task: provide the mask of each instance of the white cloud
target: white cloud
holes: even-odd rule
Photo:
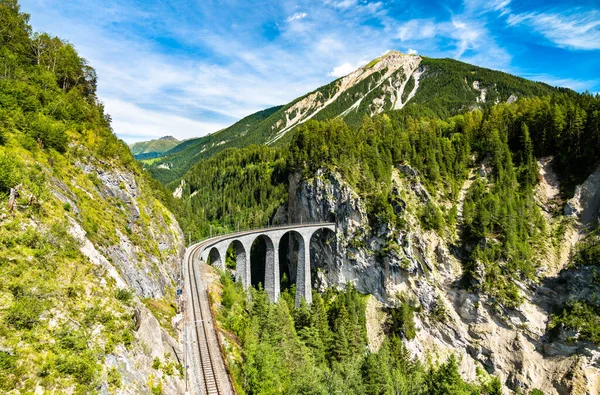
[[[451,21],[436,23],[430,19],[413,19],[403,24],[398,28],[396,37],[403,41],[419,41],[426,44],[436,37],[450,39],[450,43],[455,47],[455,58],[461,58],[468,50],[476,50],[483,49],[487,52],[497,51],[497,46],[489,36],[489,33],[481,23],[474,19],[462,15],[454,17]]]
[[[509,6],[512,0],[464,0],[465,12],[471,14],[476,14],[478,15],[492,11],[499,11],[501,16],[505,14],[505,13],[510,12]]]
[[[448,29],[450,25],[446,25],[450,37],[456,40],[457,44],[457,52],[455,56],[459,58],[468,50],[477,49],[482,43],[481,37],[486,33],[482,28],[466,22],[453,19],[451,24],[452,28]]]
[[[105,108],[113,119],[112,128],[120,131],[120,135],[126,142],[131,143],[136,141],[153,139],[168,135],[175,135],[181,139],[204,135],[221,129],[228,125],[221,123],[201,122],[188,119],[184,117],[143,109],[131,103],[116,99],[113,99],[104,101]]]
[[[508,22],[509,26],[522,25],[527,25],[537,32],[541,34],[549,40],[562,47],[585,50],[596,50],[600,49],[600,11],[594,10],[585,12],[567,13],[537,13],[537,12],[509,15]]]
[[[342,41],[332,37],[324,37],[323,39],[319,40],[315,47],[316,50],[321,53],[328,54],[338,52],[344,50],[345,46]]]
[[[350,73],[356,69],[357,67],[349,63],[343,63],[343,64],[336,67],[327,75],[329,76],[337,78],[344,76]]]
[[[418,53],[418,51],[414,49],[408,49],[407,53],[410,55],[417,55]]]
[[[593,86],[597,85],[600,81],[596,80],[585,80],[569,78],[556,77],[552,75],[546,74],[522,74],[523,77],[534,81],[538,81],[546,83],[552,86],[563,87],[572,89],[578,91],[584,91],[588,89]]]
[[[340,1],[334,2],[332,5],[336,8],[342,9],[346,9],[356,5],[357,1],[355,0],[342,0]]]
[[[296,13],[289,17],[287,19],[288,22],[291,22],[295,20],[299,20],[304,18],[307,17],[308,14],[305,12],[298,12],[300,13]]]
[[[358,63],[354,64],[347,62],[340,65],[334,68],[328,75],[329,76],[337,78],[342,77],[348,74],[365,65],[368,62],[362,58]]]
[[[433,20],[421,19],[413,19],[403,24],[398,28],[397,32],[396,37],[403,41],[412,40],[420,40],[432,38],[436,35],[436,25]]]

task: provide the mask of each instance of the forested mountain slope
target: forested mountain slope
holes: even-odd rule
[[[178,333],[170,321],[176,314],[175,290],[177,269],[184,247],[181,231],[174,217],[159,201],[160,191],[135,161],[127,146],[112,133],[108,119],[95,94],[96,80],[95,72],[67,41],[41,33],[33,33],[26,14],[20,13],[16,0],[0,0],[0,223],[0,393],[119,393],[182,392],[183,384],[180,374]]]
[[[231,364],[238,364],[237,383],[250,393],[258,388],[263,366],[292,366],[287,353],[268,352],[266,344],[256,348],[256,336],[269,344],[278,331],[291,331],[289,319],[308,359],[326,361],[309,375],[321,386],[332,376],[337,391],[363,392],[390,387],[402,393],[442,393],[451,387],[464,394],[460,383],[449,384],[443,379],[453,368],[436,377],[442,383],[440,392],[430,391],[425,382],[416,390],[405,387],[388,354],[399,340],[420,363],[446,363],[448,356],[457,354],[458,370],[470,383],[477,383],[481,369],[498,376],[503,386],[525,394],[538,388],[547,393],[596,393],[598,388],[598,311],[595,257],[598,234],[592,233],[580,247],[576,242],[596,226],[600,207],[600,176],[596,169],[600,160],[600,97],[556,91],[549,95],[522,98],[446,117],[391,112],[364,118],[356,130],[340,119],[307,122],[298,127],[289,145],[276,148],[260,146],[226,150],[195,165],[182,179],[179,198],[170,202],[184,229],[198,239],[206,235],[211,224],[214,232],[300,220],[335,220],[338,225],[335,248],[313,245],[313,286],[316,290],[343,289],[350,282],[361,293],[374,295],[383,306],[383,321],[372,322],[366,327],[380,327],[386,341],[378,343],[367,335],[368,351],[339,357],[335,342],[349,336],[362,345],[363,323],[343,324],[330,317],[327,331],[319,325],[321,312],[312,309],[310,313],[291,305],[255,310],[249,298],[248,321],[236,322],[233,290],[226,287],[222,309],[224,326],[242,338],[230,354]],[[272,385],[292,385],[285,370],[272,370]],[[268,327],[259,325],[265,314],[281,315]],[[368,368],[380,358],[386,361],[378,374]],[[334,338],[324,350],[317,332]],[[323,309],[338,308],[332,298]],[[569,265],[571,255],[580,250],[575,261]],[[493,393],[490,388],[474,390],[480,393]]]
[[[144,167],[147,168],[154,178],[165,184],[177,180],[191,167],[201,159],[208,158],[228,147],[242,147],[247,145],[245,136],[258,124],[275,112],[281,107],[274,107],[269,109],[263,110],[246,117],[229,127],[200,138],[187,140],[168,151],[160,159],[144,162]],[[252,140],[252,133],[247,137]]]
[[[154,176],[164,184],[176,179],[201,158],[207,158],[229,147],[244,147],[252,144],[271,145],[284,145],[289,142],[298,126],[309,120],[325,120],[341,117],[352,129],[358,128],[364,116],[371,116],[388,111],[399,111],[404,114],[414,116],[447,117],[473,108],[485,108],[501,102],[511,102],[521,97],[549,94],[559,90],[545,84],[530,81],[501,72],[478,67],[450,59],[435,59],[392,51],[355,71],[297,99],[286,105],[255,114],[222,131],[201,139],[182,152],[173,154],[147,165]]]

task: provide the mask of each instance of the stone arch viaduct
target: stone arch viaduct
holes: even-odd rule
[[[327,229],[335,233],[336,229],[335,223],[314,223],[308,224],[286,225],[240,232],[210,238],[190,247],[198,250],[200,259],[206,262],[209,257],[212,265],[221,269],[225,269],[225,261],[228,249],[232,245],[236,253],[236,281],[241,282],[246,290],[251,284],[251,261],[250,256],[252,247],[257,239],[262,239],[266,248],[264,280],[263,286],[272,301],[278,301],[280,293],[280,280],[279,253],[280,243],[285,236],[293,237],[298,246],[298,254],[296,282],[296,304],[300,303],[303,298],[308,303],[312,303],[310,251],[310,242],[317,231]]]

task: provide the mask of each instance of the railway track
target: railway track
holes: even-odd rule
[[[210,311],[206,311],[206,308],[200,300],[200,292],[201,288],[198,281],[198,275],[192,264],[196,261],[197,256],[201,250],[201,246],[197,246],[190,254],[187,264],[191,295],[191,305],[190,312],[194,325],[197,342],[199,357],[199,364],[202,372],[203,380],[202,379],[203,386],[202,390],[205,395],[218,395],[232,393],[229,389],[223,388],[218,376],[216,364],[220,362],[221,354],[217,355],[211,347],[209,331],[214,330],[210,320]]]
[[[253,233],[258,230],[287,229],[294,229],[301,227],[313,226],[314,223],[291,225],[283,225],[260,229],[244,231],[210,238],[189,247],[186,256],[184,263],[187,272],[185,276],[188,286],[188,323],[192,323],[193,331],[195,335],[197,348],[189,359],[191,353],[186,352],[186,375],[190,376],[188,371],[194,375],[191,390],[192,394],[199,392],[206,395],[227,395],[234,394],[234,390],[225,366],[216,331],[213,325],[209,304],[208,291],[204,290],[198,272],[199,266],[194,267],[194,262],[200,262],[199,257],[205,247],[209,247],[217,242],[237,236],[241,236]],[[183,339],[189,347],[194,342],[187,339]]]

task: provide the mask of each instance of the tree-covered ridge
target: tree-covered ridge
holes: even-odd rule
[[[424,71],[421,82],[413,100],[409,104],[409,106],[422,106],[426,107],[438,116],[444,118],[471,108],[481,107],[488,107],[506,101],[512,96],[517,98],[548,95],[560,91],[575,93],[567,89],[554,88],[546,84],[532,81],[494,70],[487,69],[451,59],[439,59],[423,57],[422,64]],[[485,89],[484,100],[480,100]]]
[[[248,134],[253,127],[260,123],[282,107],[277,106],[250,115],[242,119],[231,126],[204,137],[184,141],[174,147],[163,154],[164,157],[159,160],[153,160],[145,162],[144,165],[152,175],[156,179],[165,185],[179,179],[196,163],[202,159],[209,158],[230,147],[242,147],[257,143],[261,143],[263,141],[258,141],[252,133]]]
[[[157,183],[144,173],[134,159],[127,146],[112,133],[110,122],[95,94],[96,80],[94,71],[69,43],[56,37],[32,32],[27,14],[22,13],[15,0],[0,0],[0,393],[32,393],[41,389],[48,392],[86,394],[98,392],[103,383],[112,392],[122,385],[121,374],[105,365],[107,354],[126,353],[142,346],[136,339],[136,312],[140,302],[130,290],[119,288],[105,268],[93,263],[82,251],[82,234],[99,250],[120,244],[119,233],[126,235],[136,248],[161,260],[174,251],[159,251],[158,242],[150,238],[150,219],[173,223],[171,215],[157,199],[161,191],[150,188]],[[131,174],[137,187],[136,205],[140,215],[133,220],[129,208],[118,196],[109,196],[97,170]]]
[[[149,141],[137,142],[130,145],[130,149],[134,155],[136,159],[140,160],[143,159],[147,159],[155,157],[160,157],[166,152],[182,143],[175,138],[171,136],[166,136],[158,139],[154,139]]]
[[[314,293],[312,306],[302,304],[298,307],[294,306],[293,290],[282,293],[280,303],[270,304],[265,291],[253,289],[250,297],[239,284],[235,284],[228,273],[222,273],[221,278],[223,288],[219,321],[233,337],[230,343],[230,365],[238,394],[298,394],[302,393],[323,394],[490,394],[501,394],[500,380],[481,372],[476,383],[467,383],[460,376],[456,359],[452,357],[440,364],[424,365],[413,359],[401,340],[402,333],[391,326],[390,335],[377,352],[372,352],[367,345],[365,318],[365,296],[361,295],[350,285],[345,291],[328,290],[324,294]]]
[[[565,185],[573,185],[590,172],[600,158],[600,151],[588,148],[599,146],[600,130],[598,120],[600,100],[589,95],[556,94],[552,96],[523,98],[511,104],[501,103],[483,111],[475,110],[441,120],[436,117],[415,117],[399,112],[364,119],[359,130],[352,130],[340,119],[322,122],[310,121],[299,127],[288,148],[276,150],[258,147],[228,151],[208,161],[200,162],[185,178],[191,188],[184,196],[195,195],[181,203],[188,211],[181,218],[185,229],[199,236],[207,236],[206,220],[233,230],[239,224],[249,226],[264,225],[286,199],[289,175],[299,173],[307,180],[320,168],[335,171],[356,190],[367,204],[367,211],[372,225],[385,223],[399,230],[406,225],[402,215],[395,210],[399,198],[392,188],[392,168],[406,163],[417,170],[423,183],[435,200],[422,209],[422,220],[425,228],[452,232],[457,221],[457,200],[459,192],[473,167],[482,162],[483,173],[476,171],[475,179],[465,198],[460,242],[466,251],[465,284],[484,291],[508,306],[519,304],[520,297],[513,279],[535,280],[535,270],[539,265],[539,248],[548,233],[533,194],[538,175],[536,157],[555,155],[555,168]]]
[[[255,144],[266,145],[289,121],[297,116],[305,117],[310,116],[314,120],[324,121],[341,117],[352,130],[360,128],[364,115],[371,116],[382,110],[390,111],[394,108],[393,98],[401,83],[406,82],[402,98],[403,104],[416,84],[413,74],[405,82],[404,68],[400,68],[385,78],[388,68],[376,71],[360,81],[340,92],[341,78],[302,96],[283,106],[275,107],[250,115],[230,127],[209,136],[184,142],[167,153],[167,157],[146,162],[146,166],[157,180],[165,184],[181,178],[186,171],[198,161],[212,156],[225,149],[235,147],[240,148]],[[542,83],[530,81],[501,72],[483,68],[450,59],[435,59],[423,57],[419,69],[419,84],[414,97],[401,110],[393,111],[393,117],[408,117],[419,118],[425,116],[443,119],[475,108],[484,109],[510,99],[554,94],[561,91],[568,95],[577,95],[570,90],[554,88]],[[283,147],[289,143],[300,126],[296,125],[273,144]],[[307,100],[306,108],[292,110],[297,103]],[[360,70],[370,69],[367,65]]]
[[[209,159],[201,161],[192,168],[183,179],[183,200],[173,199],[170,205],[178,217],[180,224],[186,233],[196,240],[208,236],[212,225],[214,234],[239,228],[243,229],[266,225],[275,210],[284,203],[287,197],[287,177],[285,157],[283,151],[263,146],[250,146],[243,149],[228,149]]]

